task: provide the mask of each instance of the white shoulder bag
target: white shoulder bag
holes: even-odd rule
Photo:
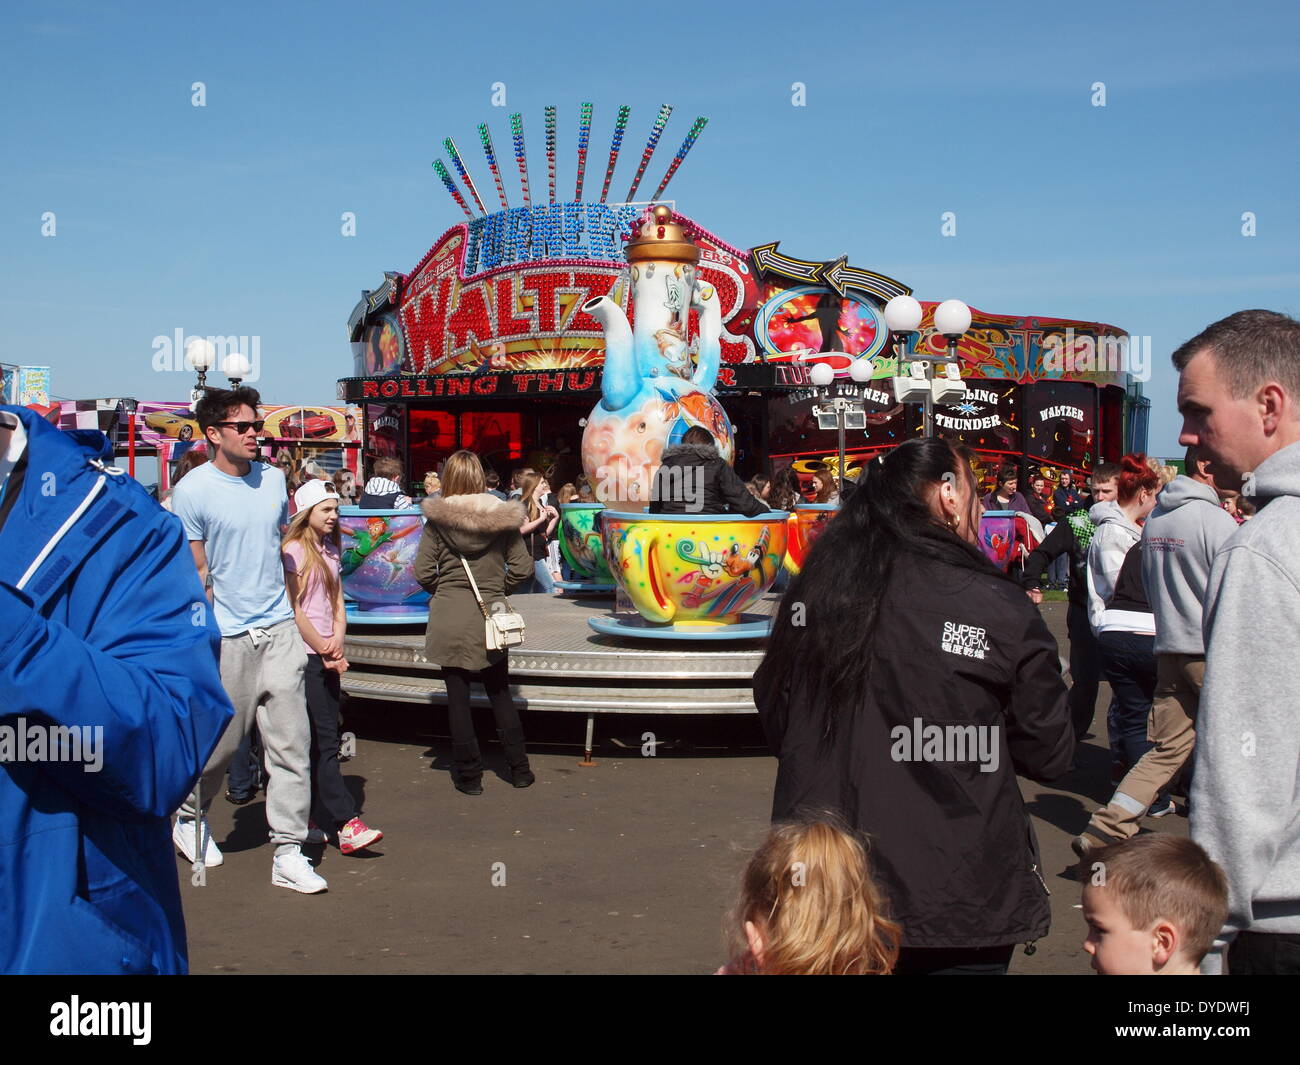
[[[488,651],[498,651],[522,644],[524,639],[525,623],[521,615],[510,609],[507,601],[505,610],[490,613],[480,593],[472,572],[464,556],[459,556],[485,621],[485,643]]]

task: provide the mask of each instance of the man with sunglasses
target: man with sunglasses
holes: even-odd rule
[[[281,533],[289,521],[284,473],[260,461],[258,446],[260,395],[252,388],[207,391],[194,412],[209,445],[211,460],[190,473],[173,491],[174,512],[181,520],[202,582],[211,577],[211,599],[222,640],[220,665],[223,683],[236,714],[203,770],[200,795],[204,812],[220,789],[228,764],[254,721],[259,729],[269,771],[266,812],[275,851],[271,883],[310,895],[328,887],[300,850],[307,838],[310,801],[310,730],[305,701],[304,676],[306,657],[286,591],[281,559]],[[200,796],[192,793],[180,810],[172,841],[189,861],[219,866],[224,861],[197,806]],[[196,815],[202,842],[196,847]]]

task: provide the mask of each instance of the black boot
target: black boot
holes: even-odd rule
[[[504,730],[498,729],[498,735],[503,746],[513,786],[517,788],[525,788],[533,784],[536,778],[532,772],[526,755],[524,734],[522,728],[517,727]]]
[[[457,790],[468,795],[481,795],[483,791],[481,784],[482,766],[479,748],[476,740],[465,744],[453,743],[454,783]]]

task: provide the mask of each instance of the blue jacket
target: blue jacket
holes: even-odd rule
[[[26,435],[28,467],[0,536],[0,731],[16,735],[56,726],[102,727],[100,771],[86,772],[84,763],[9,759],[0,766],[0,973],[184,973],[187,967],[185,933],[169,817],[186,796],[233,713],[217,669],[220,639],[178,520],[158,507],[139,484],[106,464],[113,452],[101,432],[62,432],[28,409],[0,406],[0,417]]]

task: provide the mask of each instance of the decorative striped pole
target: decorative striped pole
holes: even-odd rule
[[[583,188],[593,106],[589,101],[581,104],[578,143],[578,151],[577,174],[574,202],[581,202]]]
[[[529,178],[527,166],[522,116],[519,112],[511,115],[510,119],[514,152],[520,173],[524,206],[527,207],[531,205]]]
[[[453,139],[449,137],[444,140],[443,144],[458,174],[469,192],[481,214],[486,215],[487,213],[473,181],[466,169]]]
[[[465,213],[468,218],[472,220],[475,216],[464,199],[442,160],[438,159],[434,161],[432,165],[449,193]]]
[[[486,123],[480,123],[477,128],[481,142],[503,209],[508,210],[509,206],[499,168],[489,128]]]
[[[698,116],[682,144],[677,151],[663,179],[652,197],[652,201],[658,201],[683,160],[689,152],[699,134],[709,120],[703,116]]]
[[[545,111],[546,149],[548,172],[549,202],[555,204],[556,160],[556,106],[546,106]]]
[[[637,189],[650,159],[655,149],[672,111],[672,105],[661,105],[649,136],[637,171],[626,198],[626,202],[632,202]]]
[[[619,108],[611,144],[609,159],[599,202],[606,202],[608,191],[619,153],[631,106],[624,105]]]

